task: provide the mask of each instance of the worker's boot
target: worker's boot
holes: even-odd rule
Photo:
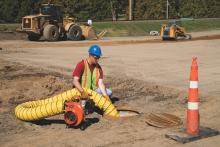
[[[93,101],[92,100],[88,100],[87,102],[86,100],[85,109],[85,114],[87,115],[94,112],[95,105]]]

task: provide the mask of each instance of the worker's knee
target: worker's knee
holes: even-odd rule
[[[106,88],[106,92],[109,97],[113,96],[112,95],[112,91],[110,89]],[[98,93],[102,95],[103,95],[100,88],[97,88],[96,91]]]
[[[110,97],[112,96],[112,91],[110,89],[106,88],[107,95]]]

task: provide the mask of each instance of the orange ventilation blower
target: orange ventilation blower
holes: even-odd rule
[[[64,119],[66,123],[68,128],[70,127],[74,127],[75,128],[80,127],[81,130],[84,130],[85,128],[83,124],[84,119],[85,117],[84,110],[80,103],[81,102],[71,101],[65,101],[64,106]]]

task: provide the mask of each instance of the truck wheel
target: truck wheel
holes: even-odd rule
[[[37,34],[31,33],[32,34],[28,34],[28,40],[33,41],[38,41],[39,40],[41,36]]]
[[[74,26],[71,26],[67,34],[67,39],[75,41],[81,40],[82,38],[82,31],[81,27],[77,25],[72,25]]]
[[[43,34],[44,38],[48,41],[57,41],[59,38],[59,33],[58,28],[54,25],[48,24],[50,25],[47,25],[44,29]]]

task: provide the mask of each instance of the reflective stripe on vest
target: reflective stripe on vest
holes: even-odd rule
[[[100,75],[100,73],[98,67],[95,67],[93,71],[93,73],[91,73],[91,71],[89,67],[89,62],[88,64],[87,60],[84,60],[84,70],[81,81],[81,84],[83,88],[86,88],[94,90],[98,87],[98,82]]]

